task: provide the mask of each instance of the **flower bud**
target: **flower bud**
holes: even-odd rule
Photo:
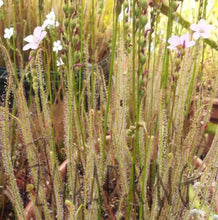
[[[62,59],[65,64],[68,62],[68,59],[66,55],[64,55],[63,54]]]
[[[94,109],[90,109],[90,115],[93,116],[95,112],[94,113]]]
[[[64,42],[67,42],[68,40],[68,36],[66,32],[64,32],[63,36],[62,34]]]
[[[184,56],[185,54],[185,50],[183,49],[182,48],[180,52],[181,56]]]
[[[177,3],[173,1],[172,4],[172,8],[175,10],[177,8],[178,4]]]
[[[175,62],[177,68],[181,63],[181,59],[179,58],[177,58]]]
[[[79,38],[77,34],[76,36],[73,36],[72,39],[72,44],[74,45],[78,42]]]
[[[145,26],[147,24],[148,18],[147,17],[142,15],[140,19],[140,22],[142,26]]]
[[[129,25],[128,23],[125,23],[124,26],[125,29],[128,29]]]
[[[102,0],[99,4],[99,9],[102,10],[104,6],[104,2]]]
[[[32,192],[34,188],[34,185],[32,184],[27,184],[26,189],[27,192]]]
[[[139,85],[140,87],[144,85],[145,83],[145,81],[144,80],[140,78],[139,81]]]
[[[174,78],[174,79],[176,82],[179,78],[179,74],[177,73],[175,73]]]
[[[70,22],[70,27],[71,29],[75,28],[75,27],[77,23],[76,19],[72,20]]]
[[[172,14],[172,18],[176,20],[178,19],[176,19],[177,17],[177,13],[174,11]]]
[[[176,89],[176,85],[174,83],[172,84],[171,85],[172,92],[173,90],[175,92]]]
[[[140,12],[140,10],[137,6],[135,9],[135,16],[139,16]]]
[[[131,136],[133,132],[129,129],[126,131],[126,135],[128,136]]]
[[[139,23],[139,18],[137,18],[135,19],[136,27],[138,27]]]
[[[144,38],[140,38],[138,41],[139,46],[142,47],[143,47],[144,43]]]
[[[144,55],[141,55],[140,58],[140,62],[143,66],[144,62],[145,64],[146,58]]]
[[[124,14],[124,21],[128,21],[128,14]]]
[[[129,129],[133,131],[134,129],[135,131],[135,126],[131,125]]]
[[[100,8],[99,7],[97,13],[100,15],[102,13],[102,9]]]
[[[139,96],[140,95],[142,97],[145,95],[146,91],[144,90],[140,90]]]
[[[140,3],[141,8],[144,9],[145,9],[145,8],[147,4],[147,0],[141,0]]]
[[[64,23],[65,28],[67,28],[69,24],[69,21],[67,20],[65,20]]]
[[[173,153],[171,151],[168,155],[169,158],[173,158]]]
[[[125,10],[129,5],[128,1],[125,1],[123,5],[124,7]]]
[[[69,14],[73,14],[74,10],[75,12],[75,7],[72,5],[68,7],[68,12]]]
[[[66,5],[64,5],[63,8],[64,13],[66,14],[68,10],[68,6]]]
[[[74,60],[77,61],[80,57],[80,53],[79,52],[75,52],[74,55]]]
[[[205,132],[204,136],[207,141],[208,139],[208,134],[206,133]]]
[[[126,44],[129,45],[131,41],[131,39],[129,38],[126,39]]]

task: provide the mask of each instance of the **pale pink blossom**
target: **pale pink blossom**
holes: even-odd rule
[[[194,41],[190,41],[189,34],[187,33],[183,35],[179,37],[179,36],[174,35],[169,38],[168,43],[170,43],[170,45],[166,48],[174,50],[182,48],[187,48],[192,47],[195,43]]]
[[[201,19],[198,24],[191,24],[190,29],[196,32],[193,34],[193,38],[196,40],[200,38],[201,36],[204,39],[209,38],[210,34],[209,35],[210,30],[214,29],[213,28],[213,25],[207,25],[205,20],[203,19]]]
[[[23,40],[28,42],[28,44],[26,44],[23,48],[24,51],[27,50],[31,49],[36,50],[39,46],[40,42],[43,40],[47,33],[47,32],[42,30],[44,29],[40,26],[39,26],[34,29],[33,35],[30,35],[24,38],[25,39]]]

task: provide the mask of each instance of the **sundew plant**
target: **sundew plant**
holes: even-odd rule
[[[216,122],[212,118],[217,101],[218,75],[218,19],[217,15],[218,7],[217,1],[201,0],[197,1],[127,0],[60,0],[54,1],[32,0],[28,1],[0,0],[0,55],[0,85],[1,89],[0,122],[0,219],[36,220],[91,219],[147,219],[151,220],[182,219],[218,219],[218,186],[216,182],[218,161],[218,132]]]

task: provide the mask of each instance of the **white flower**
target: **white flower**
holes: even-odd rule
[[[65,64],[64,63],[62,59],[60,58],[61,59],[57,60],[56,64],[57,66],[61,66]]]
[[[4,4],[3,0],[0,0],[0,6],[1,8]]]
[[[214,214],[212,217],[212,220],[218,220],[218,215]]]
[[[118,18],[118,22],[120,22],[124,19],[124,15],[123,11],[119,14]]]
[[[193,34],[193,38],[196,40],[200,38],[201,37],[205,39],[205,38],[209,38],[210,34],[209,33],[212,28],[213,30],[213,25],[207,25],[205,20],[203,19],[201,19],[198,24],[191,24],[190,29],[196,32]]]
[[[46,28],[50,29],[52,27],[57,27],[59,26],[59,22],[57,20],[56,22],[56,17],[53,8],[52,11],[48,14],[46,15],[46,19],[43,24],[42,26],[44,30]]]
[[[195,9],[196,8],[196,4],[195,0],[192,0],[190,3],[190,7],[191,9]]]
[[[9,28],[5,28],[4,33],[4,37],[5,39],[9,39],[13,36],[14,32],[14,31],[13,27]]]
[[[53,51],[57,53],[58,51],[62,50],[63,47],[62,46],[60,40],[56,40],[58,41],[53,42]]]
[[[46,15],[46,17],[47,19],[53,21],[51,20],[55,20],[55,14],[53,8],[50,13]]]
[[[58,27],[59,26],[59,22],[55,21],[53,21],[46,19],[43,24],[42,26],[44,30],[46,28],[50,29],[52,27]]]
[[[164,30],[160,29],[162,30],[157,31],[157,35],[164,35],[165,31],[164,33]]]
[[[204,211],[203,211],[199,209],[194,209],[190,210],[190,215],[194,217],[204,217],[204,213],[205,215]]]
[[[194,191],[195,190],[200,187],[201,187],[201,183],[199,182],[195,182],[193,186]]]

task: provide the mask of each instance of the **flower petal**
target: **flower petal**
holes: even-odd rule
[[[31,49],[31,44],[29,44],[31,43],[27,44],[23,47],[23,51],[25,51]]]
[[[46,27],[48,27],[50,23],[49,24],[49,20],[46,19],[43,23],[42,27],[43,31]]]
[[[180,35],[180,40],[183,45],[184,40],[185,41],[189,41],[189,34],[187,32],[185,35],[184,33],[181,37]]]
[[[195,32],[193,35],[193,37],[196,41],[197,40],[200,38],[201,34],[199,32]]]
[[[199,24],[198,22],[198,26],[203,27],[207,26],[206,23],[205,19],[200,19]]]
[[[41,35],[39,40],[42,41],[46,35],[48,33],[46,31],[42,31]]]
[[[23,39],[25,40],[23,41],[26,41],[30,43],[34,42],[34,36],[33,35],[29,35]]]
[[[30,43],[26,45],[23,47],[23,50],[26,50],[31,49],[36,50],[38,48],[39,44],[40,43],[36,44],[38,43]]]
[[[207,25],[207,30],[209,30],[209,31],[214,29],[214,26],[212,25]]]
[[[190,29],[194,31],[199,31],[198,25],[196,24],[191,24]]]
[[[207,32],[201,34],[202,38],[204,38],[205,39],[210,37],[210,34]]]
[[[166,47],[169,49],[174,50],[178,49],[174,46],[172,45],[171,45]]]
[[[171,36],[168,40],[168,43],[176,45],[179,45],[180,43],[180,37],[179,37],[175,35]]]
[[[186,43],[186,47],[193,47],[191,46],[195,45],[195,41],[187,41]]]
[[[36,37],[38,39],[40,39],[40,36],[43,30],[44,29],[40,26],[37,26],[34,30],[33,34],[35,38]]]

